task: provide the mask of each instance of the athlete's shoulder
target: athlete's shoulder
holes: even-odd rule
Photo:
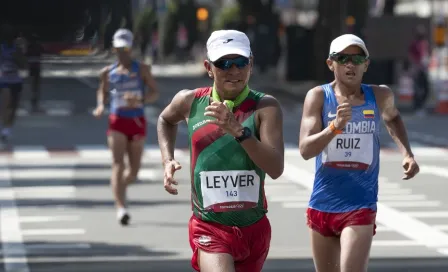
[[[108,74],[115,66],[117,64],[111,64],[109,65],[108,65],[104,67],[100,70],[100,76],[104,76]]]
[[[176,94],[173,99],[173,103],[174,101],[178,101],[175,103],[188,103],[192,101],[196,96],[197,89],[183,89],[176,93]]]
[[[260,99],[258,104],[258,108],[263,107],[270,106],[274,106],[280,108],[280,102],[273,96],[268,94],[262,93],[263,95]]]
[[[314,87],[309,90],[308,91],[305,98],[305,101],[323,101],[325,96],[325,90],[322,84]]]
[[[380,101],[394,96],[392,89],[386,85],[373,85],[369,84],[371,85],[366,85],[369,86],[371,88],[374,94],[376,99]]]
[[[183,115],[187,116],[190,111],[193,102],[195,98],[195,96],[196,90],[187,89],[183,89],[176,93],[171,102],[170,103],[169,107],[179,112],[182,112]]]
[[[194,94],[194,97],[197,98],[208,96],[211,94],[212,88],[213,87],[208,86],[207,87],[203,87],[197,88],[193,90],[192,90]]]

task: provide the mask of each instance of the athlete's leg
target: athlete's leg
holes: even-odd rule
[[[312,229],[310,230],[313,258],[316,272],[340,272],[340,250],[341,252],[340,242],[338,237],[329,236],[327,237]]]
[[[8,140],[11,134],[11,129],[15,121],[16,117],[16,113],[20,103],[20,99],[23,85],[21,84],[23,83],[13,83],[15,84],[10,84],[8,85],[9,93],[9,101],[4,119],[4,126],[1,133],[2,140],[4,141]]]
[[[126,172],[125,178],[124,178],[126,186],[134,182],[137,178],[141,165],[142,154],[143,154],[145,142],[146,138],[139,138],[128,143],[127,151],[129,160],[129,167]]]
[[[125,166],[124,163],[124,156],[126,152],[128,141],[127,136],[119,132],[111,130],[108,136],[108,143],[112,153],[112,170],[111,183],[117,209],[125,209],[125,201],[126,185],[123,180],[123,174]]]
[[[30,69],[31,83],[31,106],[33,111],[35,112],[39,111],[40,91],[40,80],[41,82],[40,68],[34,67]]]
[[[313,258],[316,272],[340,272],[340,243],[339,238],[335,232],[334,225],[334,214],[323,212],[310,208],[308,208],[306,213],[307,219],[307,224],[310,229],[311,242],[312,246]]]
[[[365,225],[349,226],[344,228],[341,234],[340,240],[341,246],[341,272],[360,272],[367,271],[370,250],[372,242],[374,230],[374,224],[370,225]]]
[[[235,272],[235,269],[233,257],[227,253],[217,253],[207,252],[200,249],[198,251],[198,259],[199,267],[201,272]]]
[[[8,88],[2,87],[1,89],[0,87],[1,95],[0,101],[1,105],[1,113],[2,127],[4,126],[6,121],[9,109],[10,99],[10,91]]]

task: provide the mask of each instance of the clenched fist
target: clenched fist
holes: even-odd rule
[[[350,104],[348,103],[343,103],[339,105],[338,105],[337,109],[336,118],[334,121],[334,124],[335,128],[340,130],[344,129],[349,120],[351,120],[352,116],[352,108]]]

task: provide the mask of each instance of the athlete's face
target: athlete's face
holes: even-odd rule
[[[131,51],[130,48],[126,47],[122,47],[118,48],[114,48],[114,50],[117,56],[120,61],[128,61],[130,58],[131,57],[130,52]]]
[[[251,74],[252,70],[253,57],[247,58],[243,56],[237,55],[227,55],[212,63],[206,59],[204,65],[207,70],[209,77],[213,79],[215,83],[217,89],[223,93],[224,98],[227,98],[231,99],[235,97],[244,89],[248,82]]]
[[[330,70],[334,72],[335,78],[346,85],[358,85],[362,82],[363,74],[368,70],[369,60],[365,56],[364,52],[360,47],[356,46],[350,46],[346,48],[346,49],[339,53],[331,56],[327,61],[327,64]]]

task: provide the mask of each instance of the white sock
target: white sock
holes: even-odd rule
[[[127,214],[127,210],[124,208],[119,208],[117,211],[117,218],[120,220],[123,216]]]

